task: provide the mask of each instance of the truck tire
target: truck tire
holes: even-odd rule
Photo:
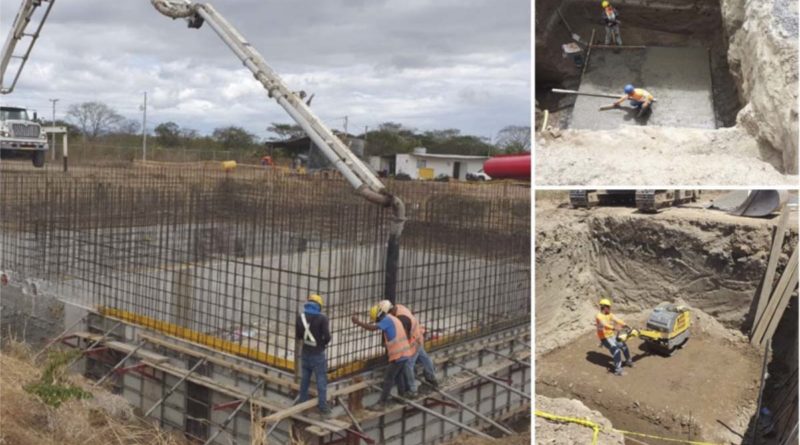
[[[34,166],[38,168],[40,168],[44,166],[45,162],[45,158],[46,152],[44,151],[35,151],[32,157],[32,161]]]

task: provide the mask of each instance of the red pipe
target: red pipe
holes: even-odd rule
[[[483,171],[493,179],[507,179],[530,180],[531,176],[531,154],[498,155],[487,160],[484,164]]]

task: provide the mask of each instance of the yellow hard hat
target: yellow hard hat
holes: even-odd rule
[[[604,298],[599,301],[599,305],[602,306],[611,306],[611,302],[609,299],[605,298]]]
[[[379,305],[375,305],[370,308],[370,318],[373,322],[377,322],[378,316],[382,313],[381,309]]]
[[[607,1],[602,1],[601,6],[604,8],[609,6],[609,2]]]
[[[308,301],[314,302],[320,305],[321,308],[323,305],[323,300],[321,296],[317,294],[312,294],[308,297]]]

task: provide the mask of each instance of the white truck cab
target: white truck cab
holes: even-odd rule
[[[0,157],[29,157],[32,161],[34,166],[39,167],[44,166],[46,155],[49,148],[45,132],[37,121],[37,117],[34,111],[32,119],[26,108],[3,106],[0,109]]]

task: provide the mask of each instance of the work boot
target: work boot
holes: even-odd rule
[[[323,419],[329,419],[333,417],[333,415],[332,410],[328,407],[327,407],[323,409],[318,408],[318,410],[320,414]]]
[[[623,376],[627,374],[620,368],[615,370],[614,373],[615,376]]]
[[[437,379],[436,378],[430,379],[425,378],[426,382],[433,388],[435,389],[439,389],[439,383]]]
[[[634,365],[633,360],[629,360],[624,364],[627,366],[631,368],[634,368]]]
[[[406,399],[415,399],[419,396],[418,392],[414,391],[409,391],[400,396]]]

